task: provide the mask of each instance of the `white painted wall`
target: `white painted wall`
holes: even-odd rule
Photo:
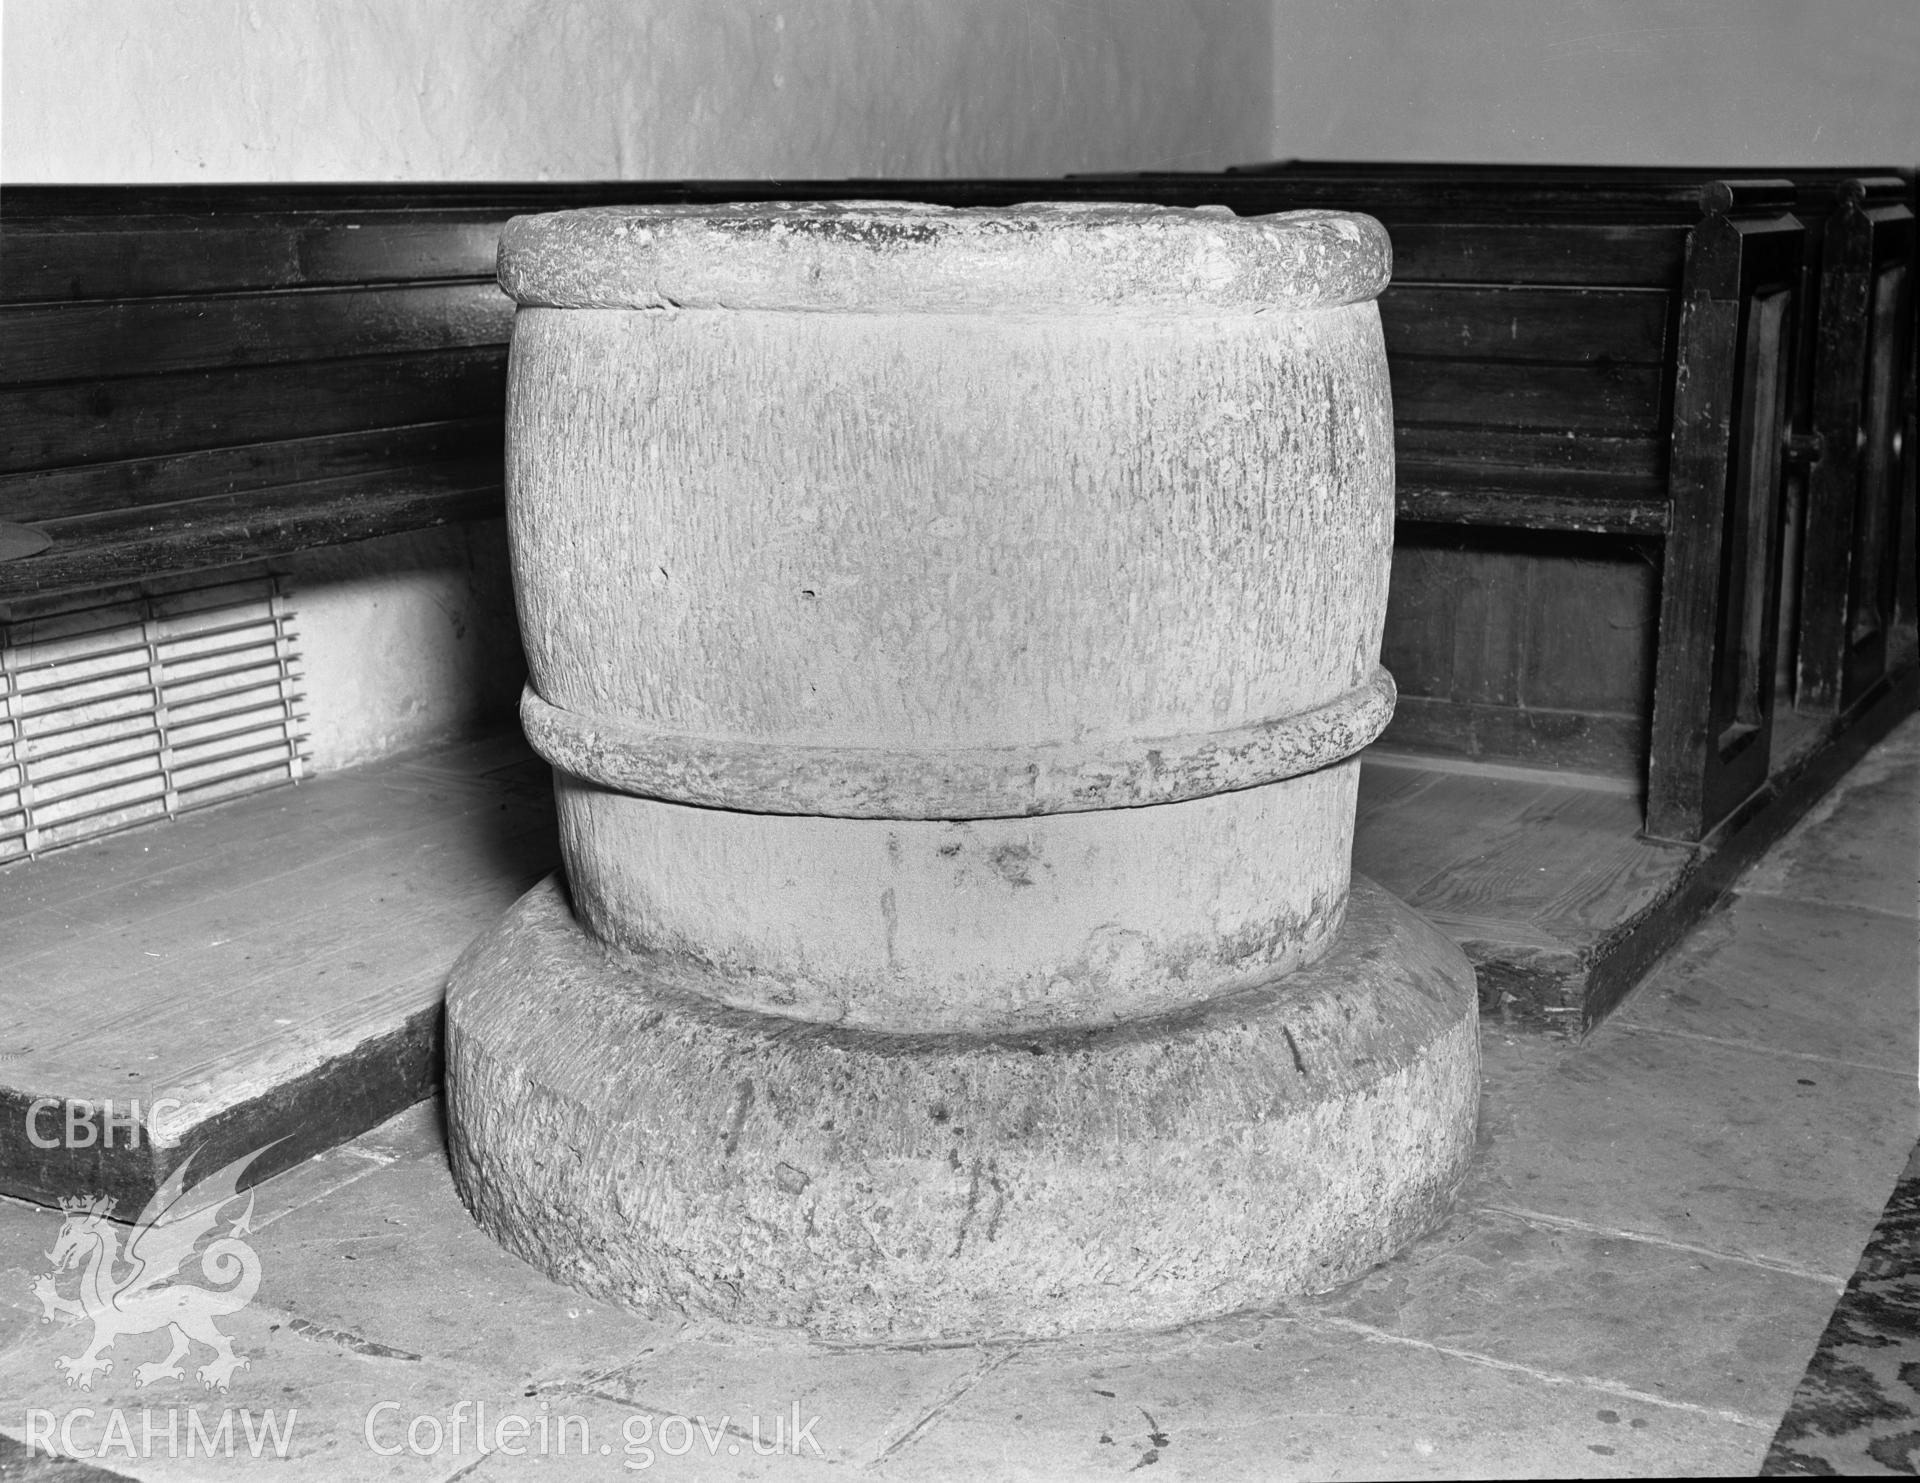
[[[526,675],[514,609],[503,521],[494,520],[303,552],[283,563],[298,621],[314,769],[327,772],[500,723],[512,716]]]
[[[1920,0],[1274,0],[1274,135],[1265,157],[1485,162],[1778,165],[1920,163]]]
[[[5,181],[387,180],[1041,173],[1161,166],[1217,167],[1265,148],[1271,47],[1267,0],[6,0],[0,175]]]
[[[1266,0],[362,0],[6,0],[0,16],[0,182],[372,181],[1053,173],[1156,166],[1212,168],[1263,153],[1269,135],[1272,41]],[[338,768],[446,737],[510,713],[521,670],[499,521],[308,553],[293,562],[318,769]]]

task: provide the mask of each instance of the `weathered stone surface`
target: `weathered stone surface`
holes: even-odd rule
[[[1134,737],[1093,744],[1050,743],[1021,747],[891,749],[792,745],[725,738],[675,736],[645,730],[619,718],[578,715],[551,705],[529,688],[521,698],[522,727],[544,757],[569,775],[622,793],[710,807],[846,818],[980,819],[1134,807],[1199,798],[1304,774],[1349,758],[1377,738],[1391,717],[1397,693],[1390,674],[1378,665],[1369,681],[1327,703],[1299,714],[1229,729],[1169,737]]]
[[[1315,965],[1258,988],[1125,1025],[1002,1035],[874,1034],[716,1006],[678,958],[616,963],[573,922],[557,880],[530,894],[455,967],[448,1005],[450,1128],[457,1185],[484,1227],[536,1266],[602,1297],[850,1338],[1046,1333],[1170,1324],[1340,1282],[1382,1259],[1436,1218],[1467,1166],[1479,1088],[1472,972],[1454,945],[1369,882],[1357,881],[1337,945]]]
[[[1205,310],[1294,311],[1371,301],[1385,286],[1391,271],[1391,243],[1378,221],[1356,214],[1307,210],[1242,220],[1223,207],[1189,209],[1089,202],[1039,203],[1004,209],[974,210],[890,201],[836,203],[609,207],[515,218],[503,233],[499,255],[501,285],[522,305],[567,308],[964,312]]]
[[[583,923],[627,950],[682,952],[731,1003],[872,1027],[959,1028],[1114,1019],[1231,989],[1311,960],[1339,919],[1351,842],[1352,786],[1320,775],[1371,741],[1391,708],[1391,682],[1377,665],[1392,536],[1392,430],[1375,292],[1388,263],[1378,225],[1357,217],[1257,218],[1128,206],[981,211],[823,206],[569,213],[517,222],[503,248],[503,281],[520,297],[509,411],[509,515],[531,684],[523,710],[533,742],[562,773],[563,851]]]
[[[574,905],[582,923],[601,940],[633,952],[674,953],[699,973],[703,993],[736,1006],[819,1021],[891,1030],[978,1030],[1100,1023],[1163,1010],[1290,971],[1324,952],[1344,911],[1359,766],[1352,760],[1292,780],[1156,808],[1075,812],[1026,820],[878,821],[737,813],[634,798],[557,777],[556,801]]]
[[[522,309],[515,319],[506,480],[520,616],[533,690],[549,705],[675,739],[727,738],[794,746],[899,749],[1087,746],[1257,726],[1318,708],[1373,680],[1383,623],[1393,527],[1393,445],[1388,380],[1377,308],[1370,302],[1309,312],[1142,316],[868,314]]]
[[[1394,702],[1379,656],[1393,526],[1393,427],[1376,295],[1390,262],[1383,232],[1367,218],[1041,205],[994,212],[855,203],[583,212],[514,222],[502,243],[501,280],[518,301],[508,407],[507,509],[530,680],[522,718],[553,766],[566,882],[534,892],[456,968],[448,1005],[451,1132],[461,1190],[487,1229],[550,1273],[621,1300],[853,1338],[1052,1333],[1169,1324],[1339,1282],[1430,1225],[1466,1167],[1478,1090],[1473,975],[1456,948],[1350,869],[1358,762]]]

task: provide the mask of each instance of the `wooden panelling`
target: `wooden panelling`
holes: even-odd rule
[[[1451,480],[1444,471],[1411,470],[1401,466],[1395,502],[1400,521],[1548,531],[1659,535],[1665,531],[1668,511],[1664,495],[1657,487],[1564,475],[1558,483],[1543,488],[1537,478],[1518,486],[1485,484],[1485,470],[1479,471],[1481,484],[1470,483],[1473,472],[1457,472]]]
[[[492,280],[465,282],[0,308],[0,382],[9,386],[194,370],[223,370],[308,360],[507,344],[511,333],[513,305]]]
[[[1797,705],[1824,710],[1847,710],[1886,668],[1899,584],[1899,551],[1914,545],[1903,478],[1900,426],[1911,403],[1912,352],[1915,221],[1903,181],[1858,181],[1823,233],[1823,308],[1810,402],[1810,420],[1823,439],[1823,454],[1810,470],[1798,602]]]
[[[53,547],[30,560],[0,563],[0,600],[102,586],[141,572],[192,571],[452,521],[488,518],[502,513],[501,469],[495,459],[443,464],[224,495],[164,507],[164,517],[151,510],[123,510],[47,523],[43,528],[53,536]]]
[[[110,510],[160,504],[408,466],[476,459],[500,460],[504,436],[503,422],[497,416],[296,439],[0,476],[0,510],[16,521],[37,522]]]
[[[1657,609],[1657,570],[1636,542],[1597,542],[1550,534],[1444,531],[1403,526],[1396,546],[1382,657],[1402,695],[1389,743],[1468,756],[1542,762],[1569,768],[1633,777],[1644,764]]]
[[[1684,263],[1686,236],[1684,228],[1570,224],[1530,225],[1393,222],[1388,225],[1394,246],[1394,271],[1399,280],[1512,284],[1663,288],[1674,284]]]
[[[75,301],[432,279],[492,277],[499,231],[509,213],[499,209],[477,213],[441,213],[386,220],[356,212],[341,218],[163,216],[114,219],[59,218],[9,224],[0,238],[0,302]]]
[[[109,380],[24,389],[0,388],[0,469],[8,472],[110,460],[471,417],[504,405],[506,351],[498,347]]]
[[[1657,481],[1665,474],[1665,447],[1652,428],[1636,434],[1588,433],[1576,436],[1571,430],[1531,430],[1452,424],[1400,423],[1396,428],[1396,449],[1403,475],[1412,468],[1492,468],[1498,470],[1534,470],[1549,488],[1562,471],[1614,476],[1628,480]]]
[[[1576,172],[1551,166],[1447,165],[1424,171],[1386,162],[1357,163],[1347,166],[1332,161],[1315,168],[1299,169],[1291,162],[1231,168],[1221,177],[1229,190],[1281,190],[1328,204],[1359,196],[1366,204],[1352,208],[1465,221],[1499,220],[1517,216],[1532,220],[1592,218],[1607,221],[1691,221],[1700,213],[1703,186],[1714,174],[1702,169],[1668,172],[1604,166]]]
[[[1664,838],[1700,839],[1764,784],[1769,772],[1774,670],[1772,653],[1780,585],[1778,560],[1785,437],[1792,430],[1787,396],[1803,264],[1805,228],[1790,212],[1746,218],[1715,217],[1697,229],[1676,350],[1687,372],[1676,380],[1671,478],[1672,516],[1663,574],[1648,795],[1648,828]]]
[[[1388,355],[1503,360],[1567,364],[1612,363],[1659,366],[1665,357],[1671,297],[1664,291],[1514,288],[1490,294],[1484,287],[1400,281],[1393,283],[1379,301]]]
[[[1589,431],[1649,435],[1657,429],[1662,399],[1662,372],[1656,367],[1640,365],[1533,365],[1502,361],[1438,360],[1404,356],[1389,363],[1395,416],[1397,424],[1444,423],[1499,428],[1531,428],[1576,433]]]
[[[1650,704],[1657,632],[1658,564],[1649,553],[1628,548],[1616,557],[1558,551],[1536,554],[1526,561],[1528,626],[1519,668],[1518,688],[1523,704],[1534,708],[1572,710],[1644,717]]]

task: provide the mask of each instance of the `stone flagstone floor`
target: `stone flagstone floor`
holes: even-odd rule
[[[1443,1229],[1342,1291],[1162,1334],[884,1350],[825,1347],[613,1310],[554,1285],[498,1250],[470,1224],[450,1185],[432,1103],[259,1187],[251,1238],[263,1271],[257,1299],[221,1324],[247,1361],[225,1393],[204,1390],[192,1372],[139,1388],[135,1362],[161,1358],[158,1336],[126,1337],[90,1392],[70,1388],[55,1364],[85,1347],[87,1331],[46,1321],[33,1291],[61,1225],[60,1213],[0,1200],[0,1438],[0,1478],[297,1479],[695,1478],[1104,1479],[1150,1468],[1155,1479],[1416,1478],[1753,1474],[1916,1137],[1916,798],[1920,793],[1920,720],[1909,720],[1773,852],[1602,1028],[1582,1043],[1486,1029],[1481,1149],[1457,1210]],[[92,1466],[33,1460],[19,1442],[30,1437],[94,1459]]]

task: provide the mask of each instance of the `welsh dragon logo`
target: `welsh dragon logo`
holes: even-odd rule
[[[256,1294],[261,1276],[258,1255],[241,1237],[250,1233],[254,1202],[249,1190],[245,1209],[200,1254],[200,1271],[215,1287],[201,1287],[175,1278],[202,1239],[221,1225],[221,1209],[239,1198],[238,1181],[263,1149],[242,1157],[188,1188],[186,1178],[192,1155],[182,1162],[147,1202],[121,1249],[122,1229],[110,1220],[112,1197],[62,1201],[66,1217],[48,1257],[55,1271],[32,1284],[47,1319],[72,1324],[93,1323],[93,1339],[81,1356],[54,1360],[70,1385],[91,1390],[94,1375],[112,1371],[114,1361],[104,1355],[120,1337],[169,1330],[173,1347],[163,1361],[139,1364],[135,1380],[140,1387],[184,1375],[180,1364],[196,1342],[215,1352],[196,1372],[206,1388],[226,1390],[234,1372],[248,1364],[214,1322],[245,1307]],[[82,1268],[78,1298],[63,1297],[55,1284],[61,1275]]]

